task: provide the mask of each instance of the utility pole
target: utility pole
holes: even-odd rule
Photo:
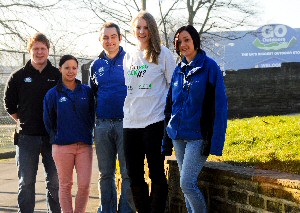
[[[142,10],[146,10],[146,0],[142,0]]]

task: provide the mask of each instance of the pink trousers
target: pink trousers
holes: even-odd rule
[[[75,144],[67,145],[53,145],[52,150],[52,155],[56,165],[58,174],[59,182],[59,199],[61,208],[63,213],[85,213],[88,201],[90,188],[92,169],[93,150],[92,146],[80,142]],[[78,188],[75,200],[75,210],[73,210],[72,201],[72,196],[73,174],[74,166],[77,174],[77,182]]]

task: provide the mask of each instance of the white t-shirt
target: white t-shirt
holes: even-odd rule
[[[144,51],[139,50],[137,49],[131,52],[126,53],[123,63],[125,79],[125,83],[127,87],[127,94],[124,105],[124,117],[123,124],[124,128],[144,128],[151,124],[164,120],[164,110],[166,101],[166,97],[174,70],[176,65],[175,62],[174,57],[170,50],[163,46],[162,46],[158,61],[158,64],[150,63],[144,58]]]

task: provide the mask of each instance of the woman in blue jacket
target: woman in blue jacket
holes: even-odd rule
[[[185,197],[187,209],[189,213],[207,213],[207,207],[204,197],[197,184],[197,179],[209,154],[222,155],[227,124],[227,98],[222,73],[218,65],[211,58],[207,57],[205,52],[200,47],[200,38],[196,29],[190,25],[178,29],[174,38],[174,43],[177,53],[182,59],[175,69],[172,78],[170,89],[168,93],[165,114],[166,132],[162,147],[162,152],[166,155],[170,155],[172,151],[172,141],[176,152],[176,156],[180,171],[180,185]]]
[[[57,168],[59,180],[59,201],[63,212],[85,212],[88,200],[91,180],[93,151],[92,146],[92,133],[94,125],[94,100],[91,88],[81,83],[76,77],[78,70],[78,61],[73,55],[64,55],[60,60],[59,65],[59,69],[62,75],[62,78],[55,87],[48,91],[44,99],[44,124],[51,138],[52,148],[52,155]],[[71,192],[73,183],[73,170],[75,166],[77,174],[78,189],[75,201],[75,208],[73,211],[72,202],[72,196]]]

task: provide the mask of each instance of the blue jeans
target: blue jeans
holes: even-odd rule
[[[52,157],[52,146],[49,142],[49,137],[41,136],[36,136],[24,135],[20,134],[16,148],[16,160],[18,168],[19,188],[18,194],[18,198],[19,212],[26,213],[33,213],[35,206],[35,186],[40,154],[42,155],[42,163],[44,164],[46,180],[46,192],[47,212],[59,213],[61,212],[58,195],[59,185],[57,172],[54,161]]]
[[[130,185],[130,181],[127,172],[124,153],[123,140],[123,123],[122,119],[97,119],[96,123],[95,134],[96,152],[98,161],[98,165],[100,174],[99,181],[99,190],[101,203],[98,209],[98,213],[117,213],[117,195],[115,179],[116,165],[117,155],[119,162],[121,175],[122,177],[121,193],[119,201],[118,210],[119,213],[131,213],[136,212],[132,196]]]
[[[197,140],[193,141],[187,140],[173,140],[173,143],[180,172],[180,186],[184,194],[185,199],[188,213],[207,213],[207,207],[205,199],[203,195],[198,186],[198,177],[203,167],[203,166],[207,159],[207,156],[202,155],[201,153],[203,146],[202,140]]]

